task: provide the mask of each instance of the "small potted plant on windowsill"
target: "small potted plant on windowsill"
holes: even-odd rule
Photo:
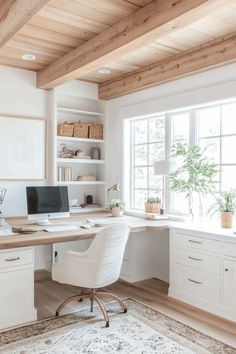
[[[145,213],[160,213],[161,203],[161,199],[157,196],[158,197],[154,197],[148,198],[146,202],[145,203]]]
[[[119,217],[123,215],[123,212],[125,207],[125,203],[122,201],[118,199],[112,199],[110,203],[109,202],[108,206],[111,211],[113,217]]]
[[[210,209],[210,211],[214,210],[213,211],[212,215],[217,212],[220,212],[221,218],[221,227],[224,228],[232,228],[233,226],[233,214],[236,208],[236,192],[232,190],[232,191],[228,192],[224,192],[220,197],[216,197],[216,204],[213,205]]]

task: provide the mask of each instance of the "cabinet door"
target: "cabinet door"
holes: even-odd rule
[[[228,308],[230,308],[236,310],[236,261],[225,260],[224,263],[224,306]]]

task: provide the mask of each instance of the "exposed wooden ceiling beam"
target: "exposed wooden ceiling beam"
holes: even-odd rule
[[[116,59],[128,51],[136,49],[146,43],[150,43],[157,39],[165,34],[171,33],[192,23],[199,19],[204,17],[225,5],[233,0],[156,0],[151,3],[131,14],[116,24],[95,37],[54,62],[44,69],[39,72],[37,76],[37,86],[41,88],[49,89],[85,74],[90,71],[97,70],[110,61]]]
[[[31,18],[43,7],[50,1],[48,0],[2,0],[0,6],[0,48],[9,41],[26,23],[28,23]]]
[[[106,100],[132,93],[143,89],[191,75],[192,74],[206,70],[213,67],[221,66],[224,64],[232,62],[236,62],[236,31],[235,33],[216,39],[198,47],[157,62],[125,75],[115,80],[104,82],[99,85],[99,98]]]

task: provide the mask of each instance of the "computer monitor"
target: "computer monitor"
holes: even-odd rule
[[[26,188],[28,215],[28,220],[36,220],[37,224],[41,225],[45,225],[49,224],[49,218],[62,218],[70,216],[69,207],[68,190],[66,186],[35,186],[33,187],[26,187]]]

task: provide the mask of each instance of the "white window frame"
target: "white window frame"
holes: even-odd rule
[[[212,136],[201,138],[202,139],[220,138],[220,157],[219,162],[220,176],[219,194],[222,190],[222,173],[221,168],[225,166],[236,166],[236,163],[230,163],[222,164],[222,138],[233,136],[236,138],[236,134],[222,134],[222,106],[224,105],[236,103],[236,99],[231,100],[226,100],[218,102],[195,106],[193,107],[180,109],[167,112],[163,112],[143,117],[139,117],[125,120],[125,125],[124,130],[126,131],[125,148],[124,150],[127,151],[126,147],[129,143],[128,152],[129,150],[129,160],[125,154],[124,157],[126,161],[125,166],[125,171],[124,176],[125,186],[124,193],[126,190],[129,196],[126,200],[129,210],[134,211],[141,211],[143,210],[133,208],[134,198],[134,173],[135,169],[134,162],[134,146],[133,127],[135,121],[161,117],[165,115],[165,157],[167,160],[170,156],[172,137],[172,131],[171,116],[189,112],[189,145],[191,146],[199,144],[199,138],[197,130],[198,129],[197,114],[198,110],[216,107],[220,107],[220,135],[212,137]],[[163,194],[165,199],[165,208],[167,213],[174,214],[178,214],[173,210],[171,208],[171,192],[169,192],[169,181],[166,177]],[[150,145],[149,138],[145,144]],[[155,190],[153,189],[148,189],[148,185],[144,190]],[[129,161],[129,167],[127,164],[128,159]],[[146,167],[151,165],[147,163]],[[148,152],[148,160],[149,158],[149,150]],[[142,190],[142,188],[138,188],[136,189]],[[129,171],[126,171],[128,167]]]

